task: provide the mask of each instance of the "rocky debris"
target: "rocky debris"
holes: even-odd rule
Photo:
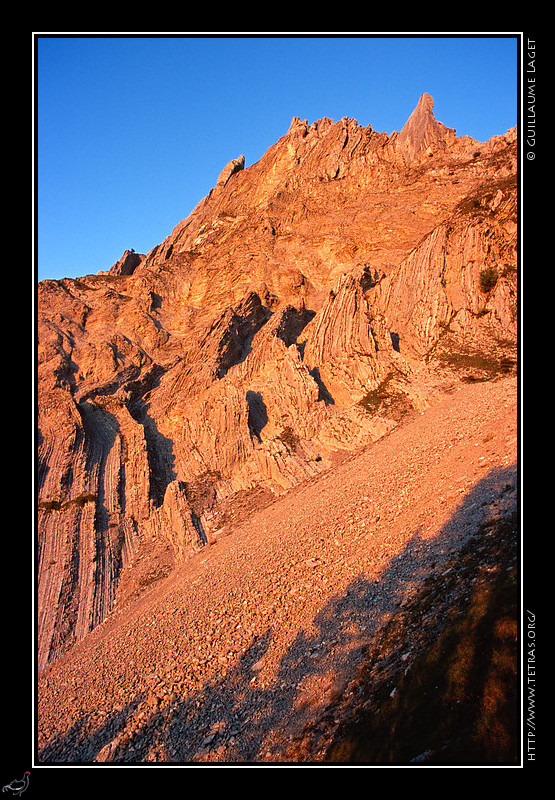
[[[112,609],[160,582],[210,544],[224,540],[231,520],[248,516],[250,510],[317,477],[395,429],[408,414],[432,407],[461,383],[478,383],[514,373],[516,366],[517,163],[516,130],[478,144],[434,121],[431,98],[424,95],[402,131],[388,136],[349,119],[309,122],[294,118],[288,131],[257,163],[245,168],[243,158],[230,161],[207,197],[144,257],[127,251],[108,273],[40,283],[38,289],[38,627],[40,667],[61,656],[103,621]],[[145,567],[145,553],[154,561],[151,571]]]
[[[473,589],[472,579],[515,564],[501,564],[488,546],[488,533],[503,523],[515,553],[517,533],[514,522],[517,498],[517,385],[514,377],[461,385],[429,409],[412,413],[388,435],[308,483],[296,487],[232,527],[228,535],[200,551],[127,603],[117,607],[105,621],[38,674],[38,763],[255,763],[283,763],[324,760],[331,742],[338,746],[341,720],[348,722],[351,707],[386,711],[403,690],[402,678],[427,650],[427,642]],[[412,608],[413,633],[387,643],[390,629],[400,630]],[[418,738],[404,753],[408,760],[420,757],[425,746]],[[445,595],[441,592],[456,573],[462,578]],[[372,673],[359,695],[361,669]],[[424,586],[432,586],[436,595],[421,594]],[[469,550],[476,555],[471,564],[466,561]]]
[[[518,514],[505,502],[504,513],[485,518],[460,550],[407,594],[392,617],[364,651],[358,674],[349,684],[286,745],[281,761],[389,765],[518,765],[520,756],[520,718],[516,680],[519,657],[518,630],[520,617],[519,578]]]

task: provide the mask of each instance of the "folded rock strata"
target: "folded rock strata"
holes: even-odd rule
[[[340,458],[389,432],[407,410],[425,407],[457,380],[484,380],[514,369],[517,331],[517,166],[516,129],[479,144],[434,120],[432,99],[424,94],[403,129],[388,136],[349,119],[308,122],[294,118],[287,133],[255,164],[245,167],[243,155],[226,165],[208,196],[155,248],[143,256],[127,250],[111,270],[73,280],[43,281],[38,285],[38,605],[39,665],[46,665],[94,628],[117,603],[127,602],[151,582],[167,575],[172,565],[225,533],[228,520],[329,468]]]

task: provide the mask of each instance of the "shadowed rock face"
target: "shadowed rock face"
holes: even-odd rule
[[[338,455],[374,441],[398,423],[400,411],[428,406],[459,380],[484,380],[514,368],[516,341],[516,130],[479,144],[434,120],[432,98],[424,94],[402,130],[389,136],[349,120],[292,121],[289,130],[257,163],[245,168],[243,156],[226,164],[209,195],[158,245],[143,256],[128,250],[110,271],[73,280],[43,281],[38,286],[38,416],[39,664],[46,664],[97,625],[117,602],[124,602],[148,582],[142,572],[148,555],[150,574],[166,575],[173,565],[220,535],[231,510],[248,513],[248,498],[269,498],[331,467]]]

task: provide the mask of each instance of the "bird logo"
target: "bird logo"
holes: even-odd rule
[[[14,780],[10,783],[3,786],[2,791],[4,792],[8,791],[12,792],[13,796],[20,796],[27,788],[29,784],[29,771],[26,771],[23,776],[22,780]]]

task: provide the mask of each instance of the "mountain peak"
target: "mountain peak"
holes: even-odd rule
[[[400,424],[407,411],[424,409],[459,382],[478,382],[511,371],[516,348],[517,244],[517,143],[515,137],[501,137],[479,149],[434,119],[432,97],[424,93],[401,131],[388,136],[347,117],[307,122],[294,117],[290,131],[246,170],[244,154],[227,162],[211,192],[146,256],[127,249],[108,273],[39,283],[37,295],[38,497],[40,557],[37,602],[41,615],[37,658],[40,668],[59,658],[112,613],[138,598],[154,579],[226,535],[255,508],[335,467],[347,455],[369,445]]]
[[[456,137],[456,130],[447,127],[435,119],[433,112],[434,100],[428,93],[423,93],[420,97],[418,102],[396,139],[396,147],[402,154],[407,162],[411,162],[424,154],[432,155],[435,150],[444,148],[447,140]]]
[[[424,92],[421,96],[415,110],[419,109],[423,109],[427,110],[432,111],[434,105],[434,101],[432,97],[428,93]]]

